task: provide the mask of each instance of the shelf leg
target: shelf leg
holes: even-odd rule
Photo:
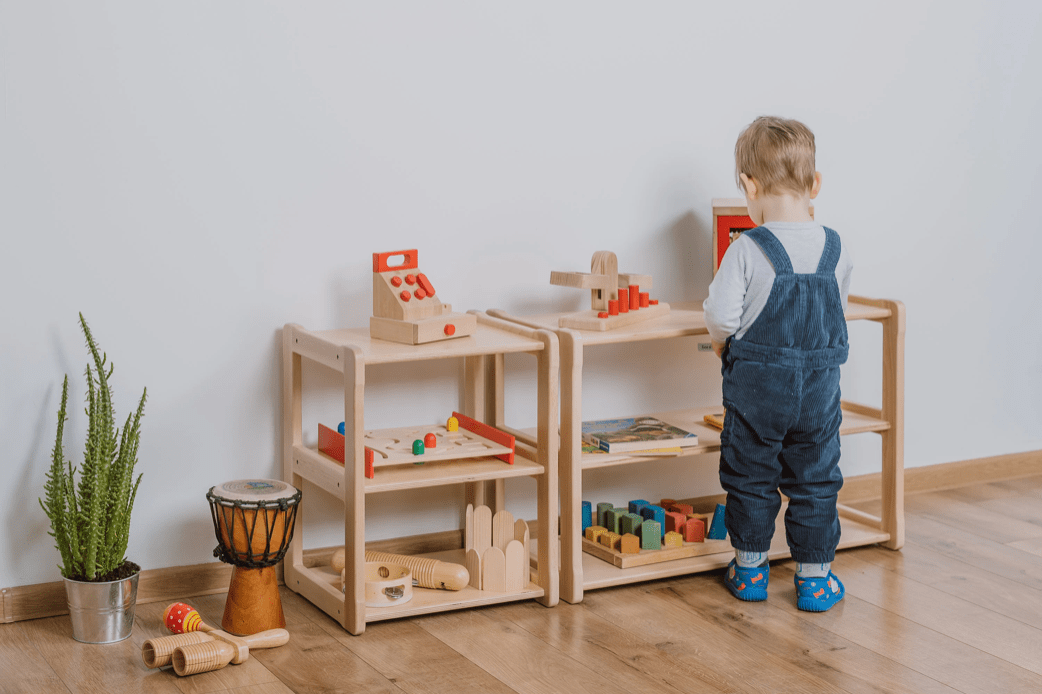
[[[560,586],[562,600],[573,604],[582,601],[584,577],[583,573],[581,535],[582,468],[581,447],[583,349],[580,334],[569,330],[561,330],[559,334],[561,350],[561,405],[560,454],[559,458],[561,509],[560,525],[561,559]]]
[[[892,315],[883,320],[883,353],[882,416],[892,427],[882,433],[882,515],[883,529],[890,534],[890,540],[882,544],[893,550],[900,549],[904,543],[904,366],[905,308],[901,301],[886,301]]]

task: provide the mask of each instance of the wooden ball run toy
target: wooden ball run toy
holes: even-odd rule
[[[476,331],[476,315],[453,313],[450,305],[440,301],[430,280],[424,273],[418,271],[418,250],[411,250],[373,253],[373,315],[370,320],[370,337],[379,339],[413,345],[468,336]]]
[[[164,611],[164,624],[174,635],[146,640],[142,645],[142,660],[147,668],[158,668],[173,665],[175,672],[182,676],[219,669],[230,663],[239,664],[247,659],[250,649],[277,647],[289,642],[289,633],[284,629],[272,629],[242,637],[232,635],[206,624],[195,609],[184,603],[173,603]]]
[[[606,331],[666,315],[670,312],[669,305],[650,298],[650,294],[640,289],[650,290],[652,283],[652,276],[629,273],[619,273],[616,254],[609,251],[596,251],[592,257],[591,273],[552,271],[550,281],[552,285],[591,290],[591,310],[578,312],[560,317],[559,327],[583,330]]]

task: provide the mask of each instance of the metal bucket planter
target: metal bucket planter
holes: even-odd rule
[[[74,640],[94,644],[112,643],[124,640],[131,635],[140,571],[129,578],[108,582],[82,582],[64,578]]]

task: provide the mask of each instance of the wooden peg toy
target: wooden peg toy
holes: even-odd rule
[[[654,302],[639,288],[651,289],[652,283],[650,275],[618,272],[617,256],[611,251],[598,251],[592,256],[590,273],[553,271],[550,280],[552,285],[591,290],[591,310],[578,312],[561,317],[559,321],[559,327],[598,331],[606,331],[669,314],[669,304]]]

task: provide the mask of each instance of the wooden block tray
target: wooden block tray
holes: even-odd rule
[[[733,551],[729,539],[717,540],[706,540],[700,543],[686,543],[681,547],[656,550],[642,550],[638,553],[625,554],[584,538],[581,543],[583,551],[618,567],[622,569],[698,556]]]

